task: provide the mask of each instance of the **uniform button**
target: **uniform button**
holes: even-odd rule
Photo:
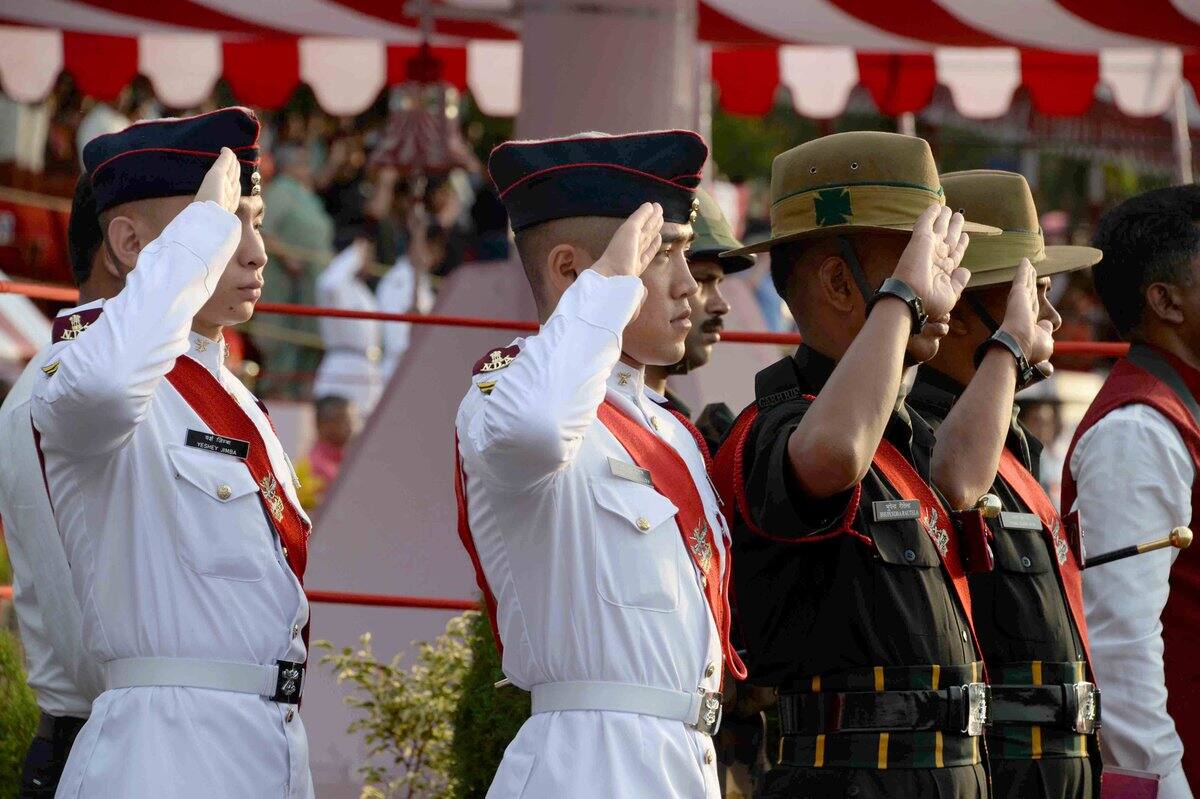
[[[227,484],[222,484],[218,486],[216,494],[219,500],[226,501],[232,496],[232,488]]]
[[[712,677],[715,673],[715,666],[713,663],[709,663],[706,668],[705,673],[705,677]]]
[[[968,642],[968,634],[966,630],[965,629],[961,631],[961,637],[964,643]]]
[[[293,625],[291,631],[291,635],[293,639],[298,637],[300,633],[300,629],[299,625]]]
[[[650,530],[650,524],[648,520],[644,517],[639,516],[635,522],[638,529],[644,532]]]
[[[904,559],[909,562],[913,562],[916,558],[916,554],[914,550],[910,549],[906,549],[903,554]]]
[[[704,762],[707,765],[711,765],[714,760],[714,752],[710,749],[705,753]]]
[[[295,712],[294,708],[289,708],[285,716],[285,721],[289,723],[292,722],[295,716]]]
[[[1028,556],[1021,557],[1021,563],[1024,568],[1030,568],[1032,564],[1031,560]]]
[[[655,431],[660,431],[660,423],[658,417],[651,417],[651,425]]]
[[[287,555],[288,557],[288,549],[285,545],[281,547],[282,551],[282,553],[286,559]]]

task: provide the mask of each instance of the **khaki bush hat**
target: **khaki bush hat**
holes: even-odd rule
[[[755,264],[755,257],[750,255],[722,256],[723,252],[743,247],[742,243],[735,238],[729,224],[717,203],[703,188],[696,190],[696,198],[699,204],[692,225],[695,237],[688,252],[688,260],[699,259],[715,259],[721,266],[726,275],[750,269]]]
[[[1030,188],[1025,178],[1017,173],[995,170],[971,170],[944,174],[941,179],[948,205],[972,218],[1001,228],[1001,235],[972,239],[961,264],[972,272],[968,289],[1009,282],[1013,279],[1022,258],[1028,258],[1040,277],[1076,270],[1094,265],[1103,257],[1099,249],[1085,246],[1045,245],[1038,214]]]
[[[924,139],[886,132],[862,131],[835,134],[806,142],[775,157],[772,167],[771,204],[771,239],[724,253],[729,256],[762,252],[775,245],[805,238],[869,231],[886,232],[911,232],[918,217],[932,204],[946,202],[929,145]],[[967,221],[964,229],[971,234],[995,235],[1001,232],[996,228]]]

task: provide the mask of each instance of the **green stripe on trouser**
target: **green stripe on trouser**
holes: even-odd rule
[[[973,765],[981,762],[981,739],[960,733],[922,730],[881,733],[839,733],[811,736],[787,736],[781,743],[780,761],[795,766],[824,768],[937,768]],[[941,690],[949,686],[981,681],[983,672],[982,662],[944,666],[934,665],[910,667],[879,667],[826,674],[811,678],[807,685],[799,685],[790,690],[820,692],[841,692],[907,690]]]
[[[986,736],[989,756],[993,759],[1026,759],[1084,757],[1088,756],[1088,736],[1055,727],[1043,726],[996,725],[990,728]],[[1087,678],[1085,662],[1035,662],[996,665],[989,670],[992,685],[1051,685],[1081,682]]]

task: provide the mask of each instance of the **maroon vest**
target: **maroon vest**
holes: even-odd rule
[[[1148,347],[1134,344],[1128,356],[1117,363],[1076,430],[1067,455],[1063,475],[1061,508],[1071,509],[1078,491],[1069,465],[1077,443],[1088,429],[1113,410],[1131,404],[1144,404],[1158,411],[1174,425],[1188,449],[1197,475],[1191,488],[1192,518],[1189,525],[1195,530],[1200,519],[1200,409],[1195,396],[1200,385],[1200,373],[1177,360]],[[1183,766],[1190,784],[1200,785],[1200,692],[1196,689],[1200,675],[1200,642],[1196,634],[1200,611],[1200,562],[1192,552],[1178,557],[1171,570],[1169,598],[1162,615],[1166,685],[1168,690],[1168,708],[1184,746]]]

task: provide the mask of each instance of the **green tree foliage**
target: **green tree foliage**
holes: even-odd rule
[[[39,713],[33,692],[26,683],[19,643],[14,635],[5,630],[0,630],[0,799],[10,799],[17,795],[25,754],[35,732]]]
[[[463,682],[454,718],[455,731],[451,753],[456,781],[456,791],[451,795],[459,799],[483,799],[507,747],[530,714],[531,706],[529,694],[511,686],[496,688],[495,683],[502,679],[501,665],[490,624],[485,613],[468,613],[467,642],[471,651],[471,663]]]
[[[359,769],[364,781],[360,799],[410,799],[452,795],[457,782],[450,753],[454,716],[463,677],[467,673],[471,654],[467,641],[471,613],[451,619],[445,633],[432,642],[419,643],[416,659],[407,667],[402,664],[403,652],[387,663],[380,662],[372,651],[370,633],[362,635],[358,649],[347,647],[335,652],[328,641],[317,641],[314,646],[330,652],[320,660],[335,672],[338,682],[351,685],[354,690],[344,701],[358,712],[348,731],[363,736],[369,761]]]

